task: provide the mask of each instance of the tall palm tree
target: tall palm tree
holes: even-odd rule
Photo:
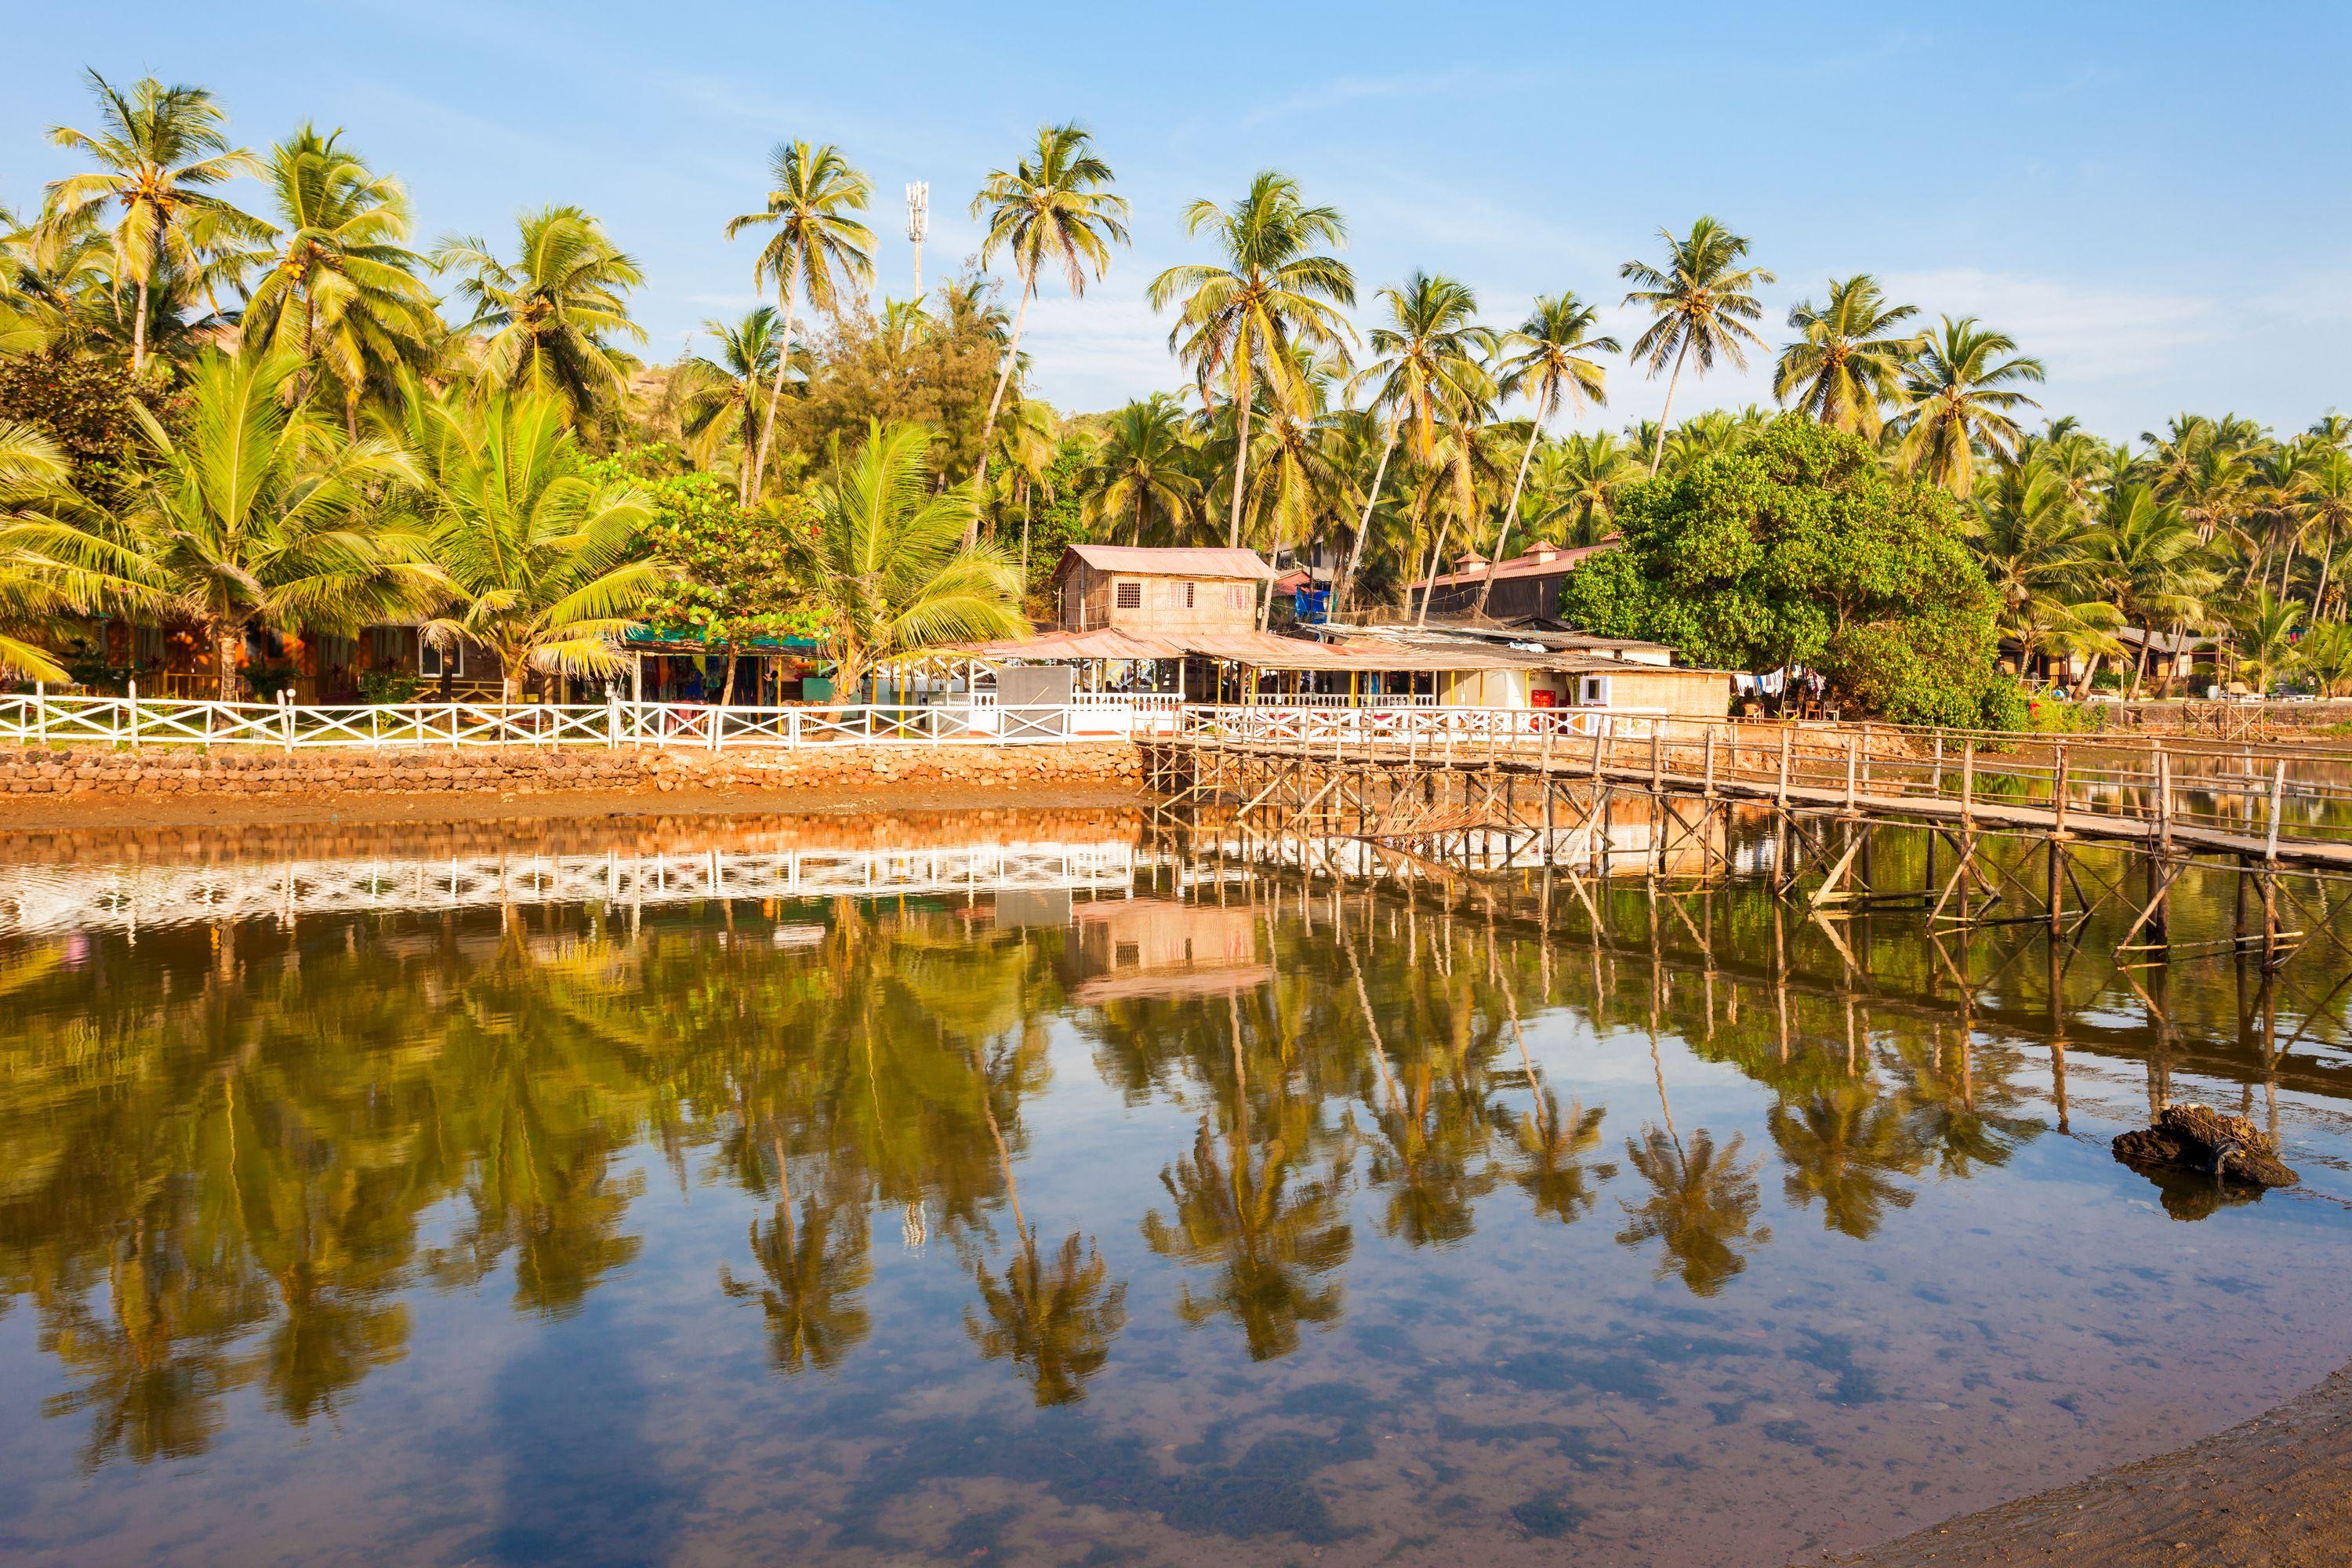
[[[1333,615],[1343,606],[1360,559],[1389,458],[1401,435],[1413,461],[1428,464],[1436,449],[1443,420],[1484,417],[1497,392],[1485,363],[1499,347],[1496,334],[1475,322],[1476,299],[1469,286],[1449,277],[1415,271],[1399,287],[1383,288],[1377,296],[1389,319],[1370,335],[1374,360],[1360,370],[1350,384],[1350,392],[1370,387],[1370,407],[1389,410],[1383,447],[1347,564],[1334,591]]]
[[[817,146],[798,139],[776,144],[771,154],[771,186],[762,209],[730,219],[725,231],[730,240],[747,228],[772,226],[773,231],[755,264],[755,283],[774,283],[781,306],[780,353],[751,471],[750,494],[760,494],[772,446],[775,409],[789,357],[795,297],[804,297],[813,310],[833,313],[845,285],[861,292],[873,275],[874,234],[853,215],[865,211],[871,195],[871,182],[833,143]]]
[[[2335,447],[2324,447],[2312,465],[2305,500],[2307,530],[2322,543],[2322,556],[2314,584],[2311,608],[2312,620],[2318,620],[2330,585],[2338,547],[2352,538],[2352,454]]]
[[[141,404],[131,408],[152,449],[149,468],[125,520],[141,582],[203,631],[214,654],[220,700],[234,700],[238,686],[237,655],[249,630],[260,627],[343,633],[409,612],[441,583],[418,538],[384,523],[379,502],[384,487],[415,482],[418,472],[395,443],[377,438],[350,441],[283,396],[300,363],[286,355],[215,355],[200,360],[192,374],[186,412],[175,435]]]
[[[98,170],[65,178],[48,186],[48,205],[61,218],[112,201],[122,209],[112,236],[114,272],[135,286],[138,303],[133,320],[132,370],[144,370],[150,292],[157,269],[167,261],[209,286],[210,265],[218,253],[257,232],[258,225],[210,189],[236,175],[259,172],[249,151],[231,147],[224,132],[226,118],[209,90],[142,79],[126,96],[93,70],[86,73],[100,107],[101,131],[92,133],[60,126],[48,132],[56,144],[86,152],[101,166]]]
[[[2104,536],[2074,501],[2063,478],[2037,460],[2020,466],[2003,466],[1977,499],[1975,546],[1998,596],[2000,626],[2021,644],[2022,668],[2046,648],[2070,655],[2094,653],[2113,647],[2112,633],[2123,624],[2123,613],[2107,595],[2103,569]]]
[[[1902,412],[1895,426],[1898,460],[1906,471],[1923,476],[1965,501],[1972,492],[1978,448],[2003,459],[2012,453],[2022,434],[2012,416],[2019,410],[2041,406],[2015,386],[2044,380],[2044,368],[2040,359],[2016,354],[2017,343],[2006,334],[1981,327],[1975,318],[1944,318],[1924,339],[1898,398]]]
[[[983,422],[981,462],[974,487],[984,491],[989,437],[1015,366],[1029,302],[1035,296],[1040,270],[1049,263],[1057,267],[1074,297],[1082,297],[1089,270],[1098,280],[1108,269],[1111,244],[1128,242],[1126,199],[1106,190],[1114,178],[1108,164],[1091,151],[1091,134],[1075,123],[1039,127],[1034,151],[1010,170],[992,170],[970,205],[972,217],[987,216],[979,261],[985,268],[1000,250],[1010,251],[1021,287],[1011,333]]]
[[[2295,640],[2301,626],[2303,606],[2294,601],[2280,599],[2264,586],[2252,602],[2242,607],[2235,620],[2235,668],[2256,695],[2267,695],[2284,675],[2297,668],[2301,661]]]
[[[2221,580],[2208,552],[2176,504],[2159,500],[2149,486],[2133,483],[2111,489],[2098,514],[2098,573],[2104,597],[2130,623],[2150,631],[2168,627],[2175,633],[2201,625],[2210,618],[2210,601]],[[2144,639],[2131,684],[2137,689],[2147,646]]]
[[[1142,400],[1129,403],[1108,417],[1107,437],[1082,477],[1081,517],[1091,527],[1107,533],[1124,523],[1130,528],[1130,542],[1140,545],[1154,527],[1172,540],[1197,504],[1202,489],[1192,468],[1196,455],[1185,440],[1181,413],[1173,396],[1157,392]]]
[[[715,319],[704,321],[702,330],[719,343],[717,356],[699,355],[686,362],[689,383],[682,404],[681,428],[687,437],[709,440],[731,429],[741,453],[737,464],[739,505],[748,509],[752,499],[751,456],[756,443],[758,427],[770,402],[767,384],[782,354],[776,310],[763,303],[732,324]]]
[[[1255,176],[1247,193],[1226,210],[1205,198],[1193,202],[1184,216],[1188,237],[1208,233],[1223,256],[1221,264],[1188,264],[1166,269],[1153,280],[1147,294],[1155,311],[1181,303],[1169,345],[1193,369],[1205,403],[1215,378],[1224,374],[1238,424],[1237,453],[1227,543],[1238,547],[1244,506],[1254,383],[1263,376],[1286,405],[1295,406],[1305,398],[1303,376],[1290,348],[1339,349],[1354,336],[1340,310],[1355,302],[1353,274],[1345,264],[1314,247],[1345,243],[1345,226],[1336,208],[1307,205],[1296,181],[1269,170]]]
[[[619,396],[625,384],[626,360],[607,340],[617,336],[642,342],[646,334],[627,315],[626,295],[644,281],[637,262],[614,246],[596,219],[576,206],[554,205],[519,217],[517,260],[501,261],[480,238],[451,236],[439,242],[429,259],[436,271],[459,271],[455,295],[473,310],[458,332],[489,334],[479,362],[488,385],[542,392],[561,398],[575,420]]]
[[[462,642],[482,650],[499,664],[504,700],[514,702],[530,673],[614,676],[628,667],[616,644],[675,573],[645,552],[638,531],[652,513],[648,498],[629,484],[595,481],[581,473],[577,441],[561,400],[545,393],[495,391],[483,399],[418,398],[412,433],[428,475],[431,553],[446,574],[445,605],[425,626],[425,637],[438,643]]]
[[[250,258],[260,269],[241,319],[245,340],[296,355],[305,364],[296,393],[307,396],[321,374],[337,384],[348,434],[356,437],[360,405],[369,391],[390,392],[399,368],[424,371],[436,323],[432,293],[415,273],[421,258],[404,247],[410,223],[405,195],[396,179],[373,173],[360,157],[340,146],[340,132],[323,138],[308,123],[273,151],[265,174],[278,222],[271,237],[276,247]]]
[[[1916,334],[1895,336],[1893,329],[1917,313],[1912,305],[1889,305],[1876,279],[1866,274],[1828,281],[1827,304],[1818,307],[1807,300],[1791,309],[1787,324],[1801,335],[1783,349],[1775,366],[1774,396],[1831,427],[1847,430],[1875,443],[1882,426],[1882,408],[1897,395],[1903,367],[1921,345]]]
[[[1517,350],[1501,364],[1499,386],[1505,395],[1526,393],[1534,404],[1534,412],[1511,491],[1502,511],[1500,529],[1473,613],[1483,617],[1498,568],[1505,555],[1528,470],[1545,424],[1567,400],[1605,406],[1605,370],[1589,355],[1620,352],[1614,337],[1593,334],[1598,311],[1570,293],[1536,299],[1534,310],[1507,342]]]
[[[836,457],[832,473],[812,496],[813,527],[801,546],[825,647],[837,662],[836,688],[851,699],[876,661],[948,641],[1022,636],[1027,626],[1019,610],[1024,590],[1016,567],[993,542],[965,543],[965,527],[977,501],[963,487],[934,493],[927,454],[931,434],[921,426],[870,423],[865,443],[846,460]]]
[[[1745,366],[1747,345],[1762,346],[1762,339],[1746,323],[1760,319],[1762,309],[1752,291],[1774,280],[1770,271],[1738,265],[1749,250],[1749,240],[1728,231],[1710,216],[1701,216],[1684,238],[1661,227],[1659,236],[1668,248],[1663,268],[1634,259],[1622,264],[1620,277],[1636,285],[1622,302],[1651,311],[1654,320],[1633,344],[1632,356],[1647,362],[1651,376],[1672,365],[1658,437],[1654,443],[1649,471],[1656,473],[1680,371],[1685,359],[1696,353],[1696,373],[1704,375],[1721,354],[1737,368]]]

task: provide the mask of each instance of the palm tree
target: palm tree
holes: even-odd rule
[[[2133,484],[2112,488],[2098,514],[2097,570],[2103,595],[2131,623],[2149,631],[2167,626],[2176,633],[2209,619],[2208,600],[2221,584],[2209,555],[2176,504],[2159,501],[2148,486]],[[2132,684],[2137,691],[2147,646],[2144,639]]]
[[[339,387],[347,433],[356,437],[360,403],[370,390],[389,391],[400,368],[424,371],[436,323],[431,292],[415,273],[420,258],[404,247],[409,223],[405,195],[396,180],[371,172],[361,158],[339,146],[341,132],[322,138],[308,124],[275,149],[265,174],[280,225],[271,235],[278,247],[251,257],[262,268],[241,318],[246,342],[296,355],[305,364],[296,395],[309,395],[315,377],[322,373]]]
[[[1902,1105],[1893,1098],[1878,1095],[1864,1079],[1853,1078],[1772,1106],[1767,1114],[1768,1127],[1787,1167],[1782,1186],[1787,1202],[1802,1209],[1817,1198],[1822,1203],[1824,1228],[1865,1241],[1880,1228],[1886,1208],[1909,1208],[1916,1194],[1892,1178],[1917,1172],[1924,1159]]]
[[[782,355],[776,310],[761,304],[735,323],[706,319],[702,329],[719,344],[717,357],[697,356],[687,362],[689,383],[683,403],[680,427],[687,437],[711,440],[731,428],[742,454],[737,464],[739,505],[748,510],[752,500],[751,468],[748,459],[755,446],[757,429],[770,400],[766,384]]]
[[[1621,1245],[1636,1246],[1654,1239],[1663,1243],[1663,1256],[1654,1271],[1658,1279],[1677,1273],[1693,1295],[1710,1297],[1748,1265],[1739,1247],[1769,1242],[1770,1231],[1753,1224],[1759,1202],[1755,1179],[1758,1163],[1739,1162],[1744,1138],[1737,1133],[1719,1148],[1709,1132],[1701,1129],[1687,1152],[1666,1131],[1645,1127],[1641,1142],[1627,1140],[1627,1161],[1651,1187],[1651,1196],[1639,1205],[1623,1205],[1630,1222],[1615,1237]]]
[[[68,177],[48,186],[48,205],[60,219],[111,201],[122,209],[112,239],[115,275],[136,285],[137,301],[133,321],[132,371],[144,370],[150,292],[158,267],[168,261],[210,288],[208,268],[214,257],[236,241],[253,236],[260,226],[209,189],[236,175],[260,172],[250,152],[231,147],[223,131],[226,119],[207,89],[142,79],[126,97],[93,70],[86,73],[99,105],[102,129],[94,134],[65,127],[53,127],[48,135],[56,144],[86,152],[102,166],[99,170]]]
[[[2267,696],[2284,675],[2298,667],[2301,658],[2295,643],[2302,618],[2302,605],[2294,601],[2280,599],[2264,586],[2252,603],[2243,607],[2236,618],[2235,667],[2256,696]]]
[[[1034,152],[1010,170],[992,170],[970,205],[972,217],[988,216],[979,262],[985,268],[1000,250],[1010,250],[1022,286],[1008,343],[983,423],[981,460],[974,489],[984,490],[990,434],[1016,363],[1027,309],[1036,291],[1040,269],[1050,261],[1059,268],[1073,297],[1082,297],[1089,269],[1098,280],[1108,269],[1110,245],[1128,242],[1126,199],[1104,190],[1114,179],[1108,164],[1091,152],[1090,133],[1075,123],[1040,127]]]
[[[1918,336],[1891,336],[1891,329],[1917,313],[1915,306],[1889,306],[1878,282],[1867,274],[1828,281],[1827,305],[1817,308],[1808,300],[1790,310],[1788,325],[1802,335],[1782,350],[1775,368],[1773,394],[1784,405],[1790,404],[1825,426],[1850,431],[1874,444],[1882,428],[1881,408],[1896,397],[1903,366],[1921,344]]]
[[[1223,374],[1239,426],[1228,535],[1228,546],[1239,547],[1254,382],[1263,375],[1286,406],[1302,402],[1306,391],[1291,345],[1336,350],[1354,335],[1339,310],[1354,304],[1354,277],[1344,263],[1313,247],[1344,243],[1345,225],[1335,208],[1307,205],[1295,180],[1269,170],[1255,176],[1248,192],[1228,210],[1202,198],[1186,209],[1187,236],[1208,232],[1223,255],[1222,265],[1189,264],[1166,269],[1153,280],[1147,294],[1155,311],[1182,301],[1169,346],[1193,368],[1205,405],[1213,381]]]
[[[1671,364],[1672,371],[1649,468],[1654,476],[1663,452],[1664,429],[1670,421],[1673,398],[1685,359],[1696,352],[1696,373],[1704,375],[1721,353],[1737,368],[1745,366],[1746,345],[1762,346],[1762,341],[1747,323],[1760,319],[1761,308],[1752,290],[1774,280],[1771,273],[1759,268],[1737,266],[1748,251],[1749,240],[1729,232],[1710,216],[1701,216],[1683,239],[1662,228],[1658,234],[1668,248],[1663,269],[1634,259],[1622,264],[1620,277],[1638,286],[1625,296],[1624,304],[1647,309],[1654,318],[1632,346],[1633,357],[1646,360],[1652,377]]]
[[[2063,479],[2037,459],[2020,466],[2003,466],[1977,501],[1975,547],[1998,595],[2000,625],[2021,646],[2021,668],[2046,647],[2072,656],[2114,647],[2112,634],[2123,622],[2123,612],[2106,596],[2102,570],[2102,536],[2072,499]]]
[[[1382,289],[1377,297],[1388,312],[1388,322],[1371,331],[1370,347],[1377,358],[1357,374],[1349,389],[1372,388],[1370,407],[1389,410],[1383,447],[1348,562],[1334,592],[1333,615],[1343,606],[1360,558],[1390,456],[1401,434],[1405,437],[1409,458],[1428,464],[1436,449],[1441,420],[1483,418],[1497,392],[1484,363],[1499,347],[1496,334],[1475,322],[1476,300],[1468,286],[1448,277],[1415,271],[1402,286]]]
[[[852,215],[864,211],[871,195],[871,182],[833,144],[814,147],[803,140],[779,142],[771,153],[771,186],[762,210],[731,218],[725,230],[730,240],[748,227],[773,226],[774,231],[755,263],[755,283],[773,282],[781,305],[780,353],[751,468],[749,494],[758,496],[763,481],[790,348],[795,295],[804,297],[813,310],[834,313],[844,284],[861,291],[872,277],[872,230]]]
[[[348,440],[300,407],[289,407],[284,395],[300,363],[286,355],[229,356],[215,353],[194,366],[177,436],[138,403],[131,407],[152,449],[151,466],[124,520],[141,582],[203,631],[215,656],[220,701],[235,700],[238,654],[249,630],[261,627],[346,633],[408,612],[441,582],[417,538],[383,523],[379,503],[383,487],[416,481],[416,468],[394,443],[380,439]]]
[[[1196,456],[1185,439],[1181,412],[1172,395],[1159,393],[1125,405],[1108,416],[1107,437],[1081,478],[1081,518],[1092,528],[1107,533],[1122,522],[1131,523],[1130,543],[1142,544],[1154,523],[1171,538],[1181,530],[1200,499],[1201,486],[1192,468]]]
[[[53,632],[63,618],[142,598],[135,583],[122,574],[138,570],[135,558],[83,529],[76,514],[86,509],[69,485],[71,464],[47,434],[24,424],[0,419],[0,674],[21,679],[64,682],[72,677],[47,650],[16,634]]]
[[[1898,460],[1906,471],[1922,475],[1964,501],[1972,493],[1977,449],[1980,447],[2000,459],[2010,457],[2022,435],[2011,415],[2040,405],[2015,388],[2015,384],[2043,381],[2045,369],[2039,359],[2016,354],[2016,342],[2006,334],[1980,327],[1974,318],[1945,318],[1925,339],[1900,393],[1901,416],[1895,425]]]
[[[1502,511],[1501,527],[1473,614],[1483,617],[1498,568],[1507,552],[1511,524],[1516,518],[1529,466],[1546,423],[1568,399],[1605,406],[1605,371],[1588,354],[1620,352],[1614,337],[1592,335],[1598,310],[1580,302],[1572,292],[1554,297],[1537,297],[1534,310],[1508,342],[1518,350],[1502,363],[1499,388],[1506,395],[1528,393],[1536,406],[1509,499]]]
[[[2352,536],[2352,455],[2336,447],[2324,448],[2312,467],[2306,498],[2306,529],[2322,542],[2322,556],[2315,581],[2310,611],[2313,621],[2318,620],[2330,583],[2337,548]]]
[[[574,420],[618,396],[625,385],[626,360],[606,339],[618,336],[643,342],[646,334],[627,315],[626,294],[644,280],[636,262],[612,244],[597,220],[578,207],[556,205],[519,218],[517,260],[510,264],[498,258],[479,238],[448,236],[429,258],[435,270],[461,272],[455,292],[474,312],[457,330],[461,334],[489,332],[479,361],[485,380],[491,386],[545,393],[560,397]]]
[[[865,444],[846,461],[836,456],[833,472],[811,496],[812,527],[801,546],[824,642],[837,664],[836,689],[852,698],[876,662],[946,641],[1021,637],[1027,628],[1019,607],[1024,589],[1016,567],[993,542],[966,543],[965,528],[977,502],[968,489],[932,492],[927,452],[931,434],[921,426],[870,423]]]
[[[594,481],[581,473],[576,440],[560,400],[544,393],[498,391],[480,400],[418,398],[412,435],[429,474],[432,555],[446,574],[446,605],[423,629],[438,645],[459,640],[485,651],[499,664],[504,700],[513,702],[530,673],[614,676],[628,666],[615,644],[674,573],[643,552],[637,531],[652,513],[648,498],[630,485]]]
[[[1542,507],[1537,527],[1556,531],[1569,543],[1597,544],[1614,531],[1613,510],[1618,492],[1637,475],[1638,458],[1619,444],[1612,432],[1575,433],[1547,446],[1538,456],[1534,472],[1535,492]]]

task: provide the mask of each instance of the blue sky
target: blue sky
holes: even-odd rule
[[[1869,269],[1924,310],[1979,315],[2049,363],[2044,405],[2121,437],[2185,409],[2239,412],[2286,429],[2352,402],[2352,215],[2343,167],[2352,126],[2340,74],[2352,40],[2352,8],[2339,5],[1905,7],[1391,5],[509,5],[391,0],[282,8],[125,2],[96,26],[76,7],[25,6],[9,21],[11,92],[0,100],[0,202],[23,207],[69,164],[43,129],[91,120],[79,69],[202,83],[221,94],[239,140],[259,147],[310,116],[408,182],[422,238],[467,231],[507,248],[517,209],[561,200],[593,209],[649,275],[636,310],[663,359],[704,319],[750,306],[751,245],[722,238],[724,220],[760,203],[768,146],[785,135],[838,142],[876,180],[882,289],[909,291],[899,193],[914,178],[933,189],[926,279],[940,279],[974,248],[969,193],[1051,118],[1089,124],[1134,207],[1135,247],[1078,302],[1052,286],[1033,310],[1030,346],[1042,391],[1066,410],[1097,408],[1179,380],[1142,289],[1156,270],[1191,255],[1178,216],[1192,197],[1231,198],[1260,167],[1283,168],[1349,220],[1349,257],[1366,292],[1420,267],[1465,278],[1494,325],[1515,322],[1532,293],[1566,289],[1615,306],[1620,261],[1656,252],[1655,230],[1708,212],[1755,240],[1754,259],[1774,270],[1767,336],[1831,274]],[[1768,398],[1760,356],[1677,394],[1677,410]],[[1664,386],[1619,363],[1602,424],[1656,413]]]

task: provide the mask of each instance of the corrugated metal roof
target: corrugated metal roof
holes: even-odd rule
[[[1600,654],[1571,649],[1535,650],[1456,640],[1399,641],[1377,637],[1357,637],[1337,642],[1321,642],[1263,632],[1135,634],[1112,630],[1051,632],[1028,640],[962,645],[951,650],[987,658],[1047,661],[1165,659],[1193,656],[1262,669],[1344,672],[1443,672],[1489,669],[1544,670],[1564,673],[1604,672],[1676,673],[1666,666],[1634,665]]]
[[[1148,575],[1266,580],[1275,575],[1273,569],[1253,550],[1216,547],[1159,548],[1086,543],[1067,546],[1067,552],[1097,570]]]
[[[1591,555],[1617,547],[1613,542],[1596,545],[1550,550],[1548,559],[1539,559],[1534,552],[1504,562],[1494,573],[1497,581],[1559,574],[1572,571]],[[1486,568],[1483,562],[1472,568],[1439,575],[1432,580],[1437,588],[1484,582]],[[1424,585],[1418,583],[1412,585],[1417,590]]]

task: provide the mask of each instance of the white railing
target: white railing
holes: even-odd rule
[[[1540,747],[1547,739],[1603,737],[1614,741],[1646,740],[1665,710],[1581,708],[1528,709],[1454,706],[1328,708],[1284,705],[1193,705],[1182,710],[1182,734],[1249,742],[1370,744],[1444,751],[1449,747],[1498,743]]]
[[[118,697],[0,692],[0,743],[39,745],[94,742],[116,747],[418,748],[656,746],[699,750],[893,744],[924,745],[1054,743],[1177,731],[1183,704],[1172,695],[1088,694],[1066,705],[1025,707],[1001,705],[992,696],[947,704],[850,704],[819,707],[745,707],[614,700],[600,704],[466,702],[303,705],[288,701],[236,703],[138,696]]]

